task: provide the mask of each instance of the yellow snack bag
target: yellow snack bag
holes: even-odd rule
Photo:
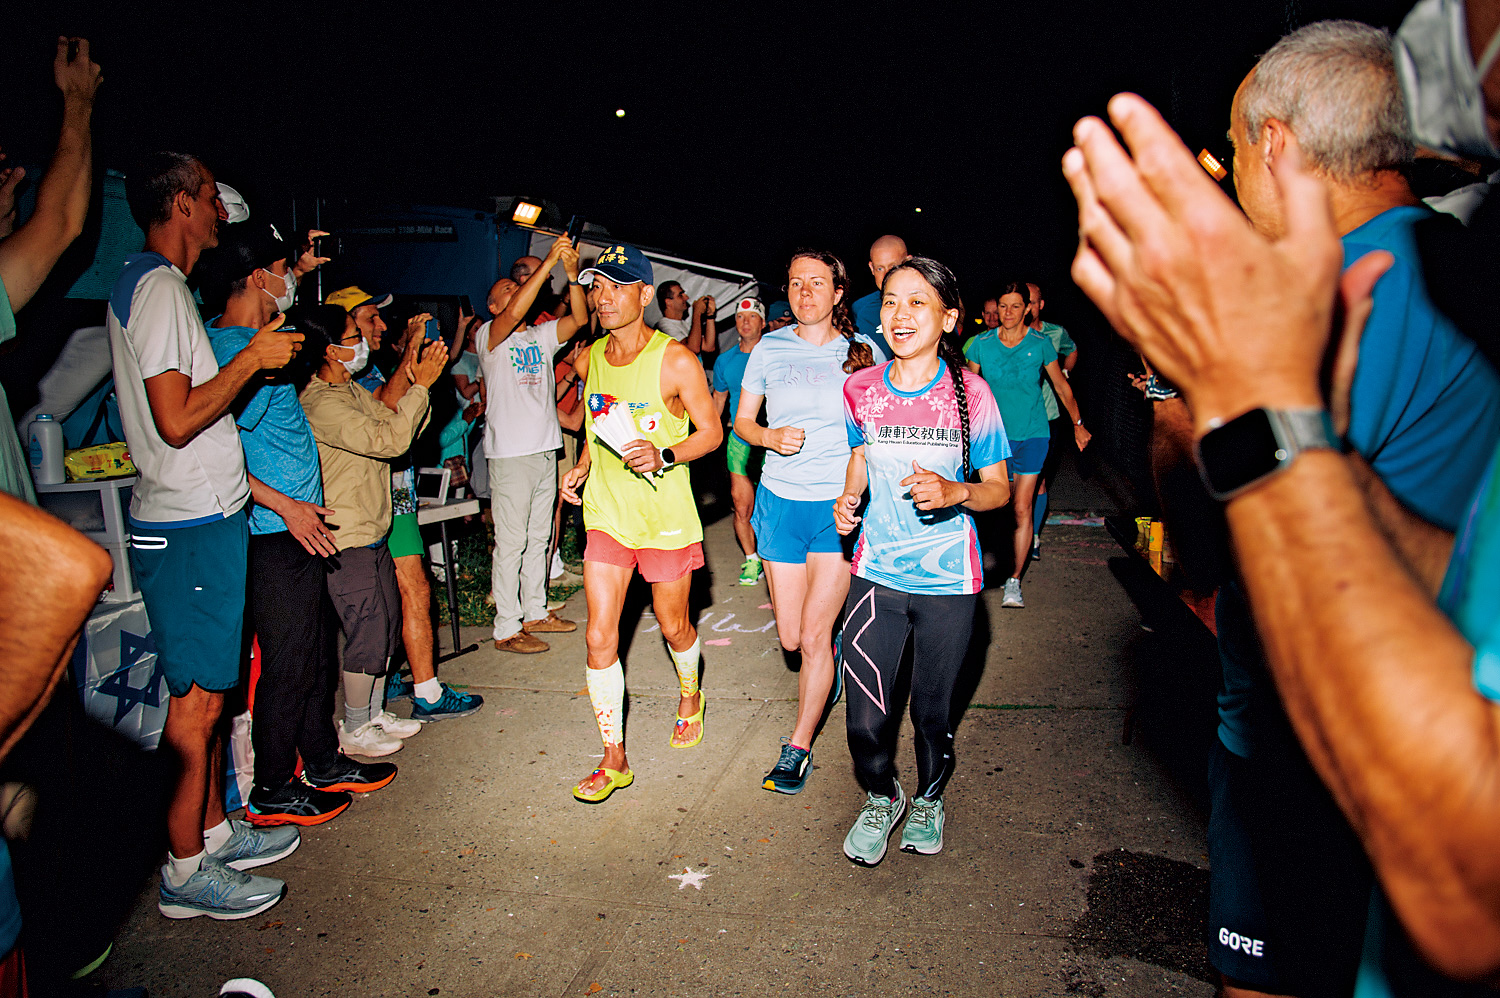
[[[85,481],[129,476],[137,473],[126,443],[117,442],[65,451],[65,471],[68,481]]]

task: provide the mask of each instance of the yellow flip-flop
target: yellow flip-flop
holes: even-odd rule
[[[699,694],[700,698],[699,708],[695,715],[688,717],[677,716],[673,729],[673,735],[683,726],[697,722],[699,726],[698,736],[690,742],[682,744],[669,740],[670,747],[677,749],[685,749],[695,747],[702,741],[704,729],[703,720],[707,702],[706,696],[700,688]]]
[[[627,770],[623,772],[601,767],[593,771],[588,777],[573,788],[572,793],[577,800],[589,803],[601,803],[610,797],[615,790],[630,786],[634,779],[633,772]],[[608,782],[598,790],[591,794],[581,792],[582,785],[595,775],[600,773],[605,774],[608,778]]]

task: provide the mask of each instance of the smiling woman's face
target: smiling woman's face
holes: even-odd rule
[[[935,289],[915,269],[903,268],[889,273],[882,295],[881,324],[884,335],[897,359],[908,360],[936,352],[942,335],[955,327],[959,316],[957,309],[945,309]]]

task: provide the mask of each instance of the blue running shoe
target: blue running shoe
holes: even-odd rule
[[[413,684],[410,677],[402,674],[399,670],[387,678],[385,697],[387,703],[411,698],[413,694]]]
[[[790,795],[799,793],[804,788],[807,777],[811,770],[810,751],[792,745],[787,737],[783,737],[778,763],[765,777],[762,785],[764,789]]]
[[[446,684],[442,684],[442,695],[436,703],[429,704],[420,697],[413,696],[411,719],[424,723],[428,723],[467,716],[479,711],[483,705],[483,697],[476,694],[459,693]]]
[[[224,864],[236,870],[243,871],[270,864],[287,857],[300,846],[300,835],[297,829],[286,824],[263,829],[255,827],[248,821],[229,818],[232,830],[231,836],[218,850],[207,853],[207,858]]]
[[[168,866],[162,867],[158,908],[168,918],[183,919],[205,915],[216,920],[234,920],[252,917],[277,904],[285,895],[284,881],[241,872],[205,856],[199,868],[180,886],[170,883]]]

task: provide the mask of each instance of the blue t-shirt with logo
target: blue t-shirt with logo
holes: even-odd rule
[[[843,369],[850,342],[840,335],[817,347],[798,335],[798,324],[766,332],[748,359],[741,386],[749,394],[764,396],[768,427],[800,427],[804,432],[803,446],[797,454],[783,455],[767,447],[760,484],[782,499],[805,501],[832,500],[842,493],[850,451],[845,429],[842,389],[847,376]],[[869,342],[857,334],[856,340]]]
[[[1431,213],[1426,207],[1397,207],[1379,215],[1342,237],[1346,265],[1379,248],[1393,253],[1396,262],[1374,287],[1374,307],[1363,333],[1351,397],[1351,423],[1347,438],[1395,497],[1425,520],[1451,531],[1462,521],[1500,438],[1500,378],[1472,342],[1435,308],[1426,292],[1412,227]],[[1261,747],[1289,748],[1294,739],[1267,669],[1246,598],[1236,582],[1221,587],[1216,614],[1224,685],[1219,695],[1219,738],[1232,753],[1249,758]]]
[[[713,373],[713,391],[718,392],[728,391],[728,401],[726,411],[731,434],[739,439],[732,429],[738,406],[742,388],[743,375],[751,354],[744,352],[741,344],[737,343],[733,349],[723,353],[714,364]]]
[[[248,473],[273,488],[292,498],[321,505],[323,496],[319,457],[313,434],[294,387],[289,383],[264,384],[255,391],[235,420],[239,431]],[[217,361],[222,369],[246,347],[257,333],[256,329],[240,326],[220,327],[216,318],[205,327]],[[277,533],[288,529],[284,520],[272,510],[259,504],[252,504],[249,511],[250,532],[257,535]]]

